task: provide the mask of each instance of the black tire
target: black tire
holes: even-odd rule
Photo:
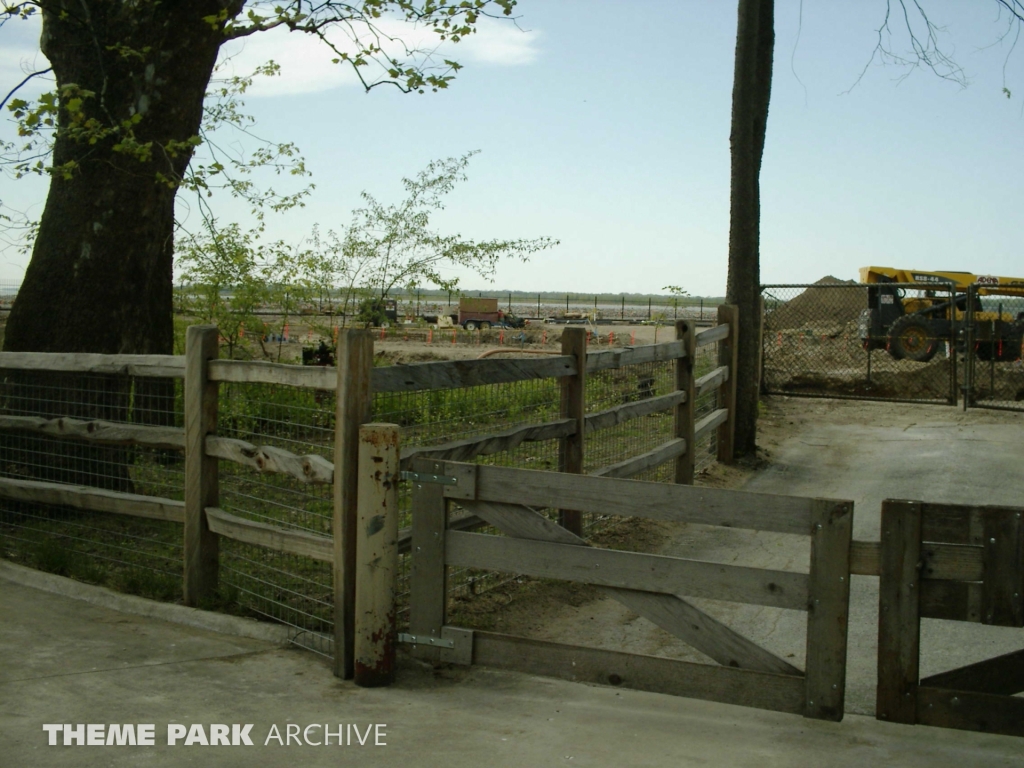
[[[465,330],[469,331],[473,331],[477,330],[477,323],[471,320],[465,322],[463,326]]]
[[[909,315],[900,318],[891,326],[888,346],[890,354],[896,360],[904,359],[924,363],[928,362],[935,356],[939,346],[939,341],[927,319],[913,315]]]

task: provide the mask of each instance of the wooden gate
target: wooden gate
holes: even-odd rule
[[[435,661],[487,665],[586,682],[608,684],[793,713],[821,719],[842,720],[844,704],[853,502],[778,496],[696,487],[419,459],[414,466],[410,633],[399,637],[421,657]],[[719,666],[542,641],[446,625],[446,570],[453,565],[589,583],[718,662]],[[811,538],[809,573],[773,570],[595,548],[535,510],[562,509],[804,535]],[[802,671],[687,602],[684,597],[708,598],[807,611],[806,669]],[[452,530],[447,526],[450,500],[502,532],[503,536]]]
[[[878,719],[1024,736],[1024,700],[1013,695],[1024,691],[1024,650],[921,679],[919,675],[920,621],[922,617],[1017,627],[1024,626],[1024,532],[1023,509],[932,504],[910,501],[883,502],[880,568],[880,626],[876,712]]]

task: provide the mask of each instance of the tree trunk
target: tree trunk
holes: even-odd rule
[[[198,134],[206,90],[223,36],[202,17],[215,15],[227,4],[222,0],[177,0],[173,2],[106,0],[74,2],[44,2],[41,48],[53,67],[58,89],[73,84],[96,95],[82,99],[82,120],[76,122],[67,110],[69,98],[63,95],[53,154],[54,166],[76,163],[68,177],[53,176],[29,267],[7,322],[4,350],[154,354],[172,352],[172,275],[175,184],[187,167],[192,151],[186,147],[172,156],[162,149],[170,142],[184,142]],[[151,159],[124,150],[124,133],[114,132],[94,143],[76,138],[74,129],[87,119],[109,128],[130,120],[137,114],[142,118],[133,128],[138,146],[152,141]]]
[[[43,0],[42,49],[52,66],[60,96],[52,163],[68,172],[53,174],[30,263],[7,322],[3,349],[10,351],[170,354],[173,346],[172,293],[174,198],[192,153],[189,141],[199,133],[204,97],[224,34],[203,18],[239,12],[244,0],[142,0],[130,4],[120,0]],[[4,386],[4,410],[13,414],[164,422],[173,396],[173,383],[151,381],[137,388],[136,413],[129,414],[131,383],[122,377],[8,374]],[[7,463],[0,471],[124,490],[130,489],[127,451],[71,444],[60,448],[35,438],[4,438]]]
[[[756,428],[759,390],[758,371],[760,330],[759,221],[760,216],[759,179],[770,99],[774,39],[773,0],[739,0],[731,128],[731,205],[727,302],[739,306],[739,332],[735,448],[738,456],[753,454],[756,448]]]

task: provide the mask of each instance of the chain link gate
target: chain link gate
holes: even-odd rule
[[[969,287],[967,301],[970,320],[966,329],[965,357],[964,408],[972,407],[1001,410],[1024,411],[1024,361],[1021,356],[1024,345],[1024,288],[1015,288],[976,284]]]
[[[763,312],[761,389],[764,394],[905,402],[957,404],[957,338],[962,329],[967,297],[946,284],[933,285],[882,283],[869,285],[835,280],[813,284],[762,285]]]

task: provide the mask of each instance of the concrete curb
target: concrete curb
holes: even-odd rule
[[[288,645],[295,630],[285,626],[259,622],[255,620],[206,611],[175,604],[159,602],[135,596],[118,593],[104,587],[82,583],[65,577],[32,569],[0,559],[0,578],[28,587],[83,601],[109,609],[184,625],[204,630],[264,641],[278,645]]]

